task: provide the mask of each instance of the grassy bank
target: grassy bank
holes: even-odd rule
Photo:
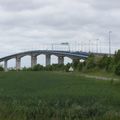
[[[0,120],[102,120],[100,119],[107,120],[119,120],[120,118],[120,82],[118,81],[106,81],[87,78],[79,76],[74,73],[50,72],[6,72],[8,73],[1,72],[0,75]]]

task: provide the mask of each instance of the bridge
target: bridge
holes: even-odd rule
[[[58,64],[64,64],[64,57],[67,57],[72,59],[72,61],[77,60],[83,59],[87,59],[89,55],[89,53],[85,52],[78,52],[62,51],[46,50],[33,50],[35,51],[31,51],[23,52],[11,55],[1,58],[0,57],[0,62],[4,62],[4,70],[7,71],[8,69],[8,61],[14,58],[16,59],[16,70],[22,69],[21,68],[21,58],[25,57],[26,56],[30,56],[31,58],[31,67],[35,66],[37,63],[37,56],[40,56],[38,55],[44,54],[46,57],[46,66],[51,64],[51,55],[54,55],[58,57]]]

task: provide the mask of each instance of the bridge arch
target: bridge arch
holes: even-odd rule
[[[51,65],[54,64],[58,64],[58,56],[54,54],[51,54]]]
[[[64,59],[64,63],[65,65],[69,63],[72,63],[73,62],[72,58],[65,56]]]
[[[42,53],[38,55],[37,56],[37,64],[39,64],[45,66],[46,65],[45,61],[46,59],[46,55]]]
[[[16,69],[16,59],[14,58],[10,59],[9,59],[7,64],[8,68],[8,69],[12,70],[10,69]]]
[[[29,55],[25,55],[21,57],[21,68],[27,67],[31,67],[31,56]]]

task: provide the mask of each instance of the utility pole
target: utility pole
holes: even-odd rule
[[[109,31],[109,56],[111,56],[111,35],[112,31]]]

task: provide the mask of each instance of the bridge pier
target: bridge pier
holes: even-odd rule
[[[20,57],[16,57],[16,70],[20,70],[21,68],[21,58]]]
[[[37,63],[37,56],[33,55],[31,57],[31,67],[34,67]]]
[[[64,57],[63,56],[59,56],[58,59],[58,64],[64,64]]]
[[[51,57],[48,53],[46,56],[46,66],[50,65],[51,61]]]
[[[6,73],[8,70],[7,66],[8,68],[8,60],[5,60],[4,63],[4,69]]]

